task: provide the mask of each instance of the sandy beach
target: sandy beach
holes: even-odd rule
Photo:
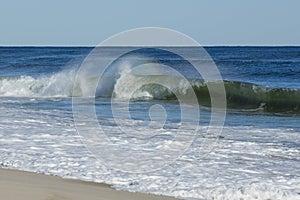
[[[59,177],[45,175],[28,172],[18,171],[16,170],[0,169],[0,189],[1,199],[10,200],[120,200],[118,199],[127,200],[171,200],[176,198],[137,193],[133,193],[124,191],[118,191],[113,189],[107,184],[88,182],[76,180],[67,179],[63,179]]]

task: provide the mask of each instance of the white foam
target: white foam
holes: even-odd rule
[[[65,177],[113,184],[115,188],[133,191],[169,195],[187,199],[288,199],[295,200],[300,199],[300,175],[299,160],[300,148],[292,145],[300,143],[299,132],[293,129],[275,128],[264,128],[245,126],[225,127],[223,134],[224,138],[220,139],[213,151],[207,156],[203,158],[199,149],[202,141],[209,138],[199,137],[187,152],[169,166],[158,171],[145,174],[135,174],[115,171],[106,167],[92,156],[81,142],[72,121],[72,112],[63,110],[38,110],[16,107],[16,108],[0,106],[0,167],[14,168],[61,176]],[[114,136],[115,141],[120,143],[120,154],[124,149],[124,144],[128,148],[137,148],[124,134],[122,137]],[[111,126],[108,120],[103,119],[102,122],[108,130],[114,131],[116,126]],[[139,124],[129,120],[128,127]],[[17,115],[18,127],[13,121]],[[143,126],[139,126],[139,132],[144,131]],[[164,142],[159,140],[155,142]]]
[[[67,71],[63,71],[47,77],[47,76],[44,77],[34,78],[30,76],[23,76],[15,78],[0,78],[0,96],[28,97],[67,97],[72,96],[73,88],[73,84],[75,76],[75,70],[69,70]]]

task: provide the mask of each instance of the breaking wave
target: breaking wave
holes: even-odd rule
[[[72,89],[73,91],[73,84],[76,73],[75,69],[68,71],[64,71],[48,76],[43,77],[35,78],[31,76],[9,77],[0,77],[0,96],[23,97],[71,97],[73,94]]]
[[[272,88],[255,84],[235,81],[226,81],[206,82],[200,79],[185,79],[180,77],[164,75],[137,75],[129,73],[121,74],[114,77],[107,77],[100,80],[96,91],[91,92],[87,92],[90,86],[98,83],[98,77],[85,77],[81,78],[75,83],[77,70],[67,70],[48,76],[36,78],[30,76],[12,77],[0,77],[0,96],[29,97],[82,97],[87,96],[106,97],[130,99],[146,99],[169,100],[177,100],[178,95],[185,95],[193,91],[197,96],[199,104],[206,106],[210,106],[210,97],[207,84],[220,84],[224,83],[227,97],[227,104],[229,108],[252,111],[263,111],[275,113],[300,113],[300,89]],[[150,83],[153,82],[167,83],[173,87],[167,88],[161,85]],[[131,89],[137,85],[141,87],[132,93]]]

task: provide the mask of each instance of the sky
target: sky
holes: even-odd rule
[[[300,0],[225,0],[221,1],[213,0],[111,0],[104,1],[90,0],[81,1],[71,0],[0,0],[0,46],[14,45],[75,46],[95,46],[110,36],[129,29],[144,27],[161,27],[173,29],[188,35],[203,45],[300,45]]]

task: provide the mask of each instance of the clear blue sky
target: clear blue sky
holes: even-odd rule
[[[95,45],[113,34],[129,29],[148,26],[166,27],[180,31],[194,38],[202,45],[300,45],[300,0],[225,0],[221,1],[213,0],[116,0],[107,1],[85,0],[80,1],[72,0],[0,0],[0,45]]]

